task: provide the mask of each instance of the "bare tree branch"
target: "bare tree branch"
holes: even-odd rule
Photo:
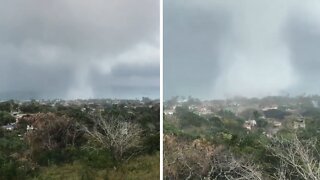
[[[298,137],[295,135],[292,139],[288,140],[280,137],[276,137],[272,139],[272,143],[266,147],[271,151],[272,155],[280,159],[280,167],[276,175],[276,178],[281,179],[285,179],[296,178],[308,180],[320,180],[320,163],[319,159],[320,155],[315,147],[316,141],[315,139],[306,140],[301,142]]]
[[[96,127],[91,130],[85,128],[86,133],[95,141],[97,142],[105,148],[112,150],[115,155],[116,159],[121,160],[123,159],[123,155],[131,148],[139,147],[141,143],[142,130],[138,124],[119,118],[111,118],[105,119],[100,116],[99,118],[95,119]]]

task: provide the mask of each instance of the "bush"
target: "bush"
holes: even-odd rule
[[[129,162],[122,165],[115,169],[111,170],[109,170],[104,178],[112,180],[117,179],[125,179],[132,180],[139,179],[158,180],[160,177],[160,153],[158,152],[156,153],[151,155],[147,155],[136,157],[130,160]]]
[[[71,148],[57,149],[49,151],[45,151],[39,152],[33,156],[33,160],[42,166],[48,166],[54,164],[70,163],[78,157],[80,157],[80,153],[78,149],[70,147]]]
[[[81,153],[81,157],[78,158],[82,161],[80,162],[82,162],[88,166],[95,168],[101,169],[105,168],[109,168],[113,167],[117,165],[117,163],[114,159],[112,154],[109,150],[97,149],[83,149],[85,150],[81,150],[80,155]]]
[[[148,154],[153,153],[156,151],[160,151],[160,134],[159,132],[155,134],[151,134],[149,135],[145,138],[143,147],[145,150],[145,152],[150,153]]]
[[[13,116],[12,117],[10,113],[4,111],[0,111],[0,124],[1,126],[6,125],[10,123],[11,123],[15,122],[15,118]]]
[[[180,119],[180,127],[183,128],[187,128],[192,126],[199,127],[203,125],[208,125],[209,123],[208,121],[198,115],[194,113],[189,111],[187,108],[183,107],[179,107],[177,108],[176,109],[176,114],[179,119]]]
[[[275,109],[270,109],[272,110],[268,110],[264,112],[265,116],[268,118],[282,119],[286,116],[290,114],[289,113],[281,110]]]

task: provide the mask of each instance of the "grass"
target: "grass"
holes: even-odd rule
[[[135,158],[131,160],[126,164],[124,164],[118,168],[108,172],[108,176],[107,174],[108,179],[119,180],[126,179],[124,180],[129,180],[142,179],[151,180],[155,179],[156,180],[160,179],[160,155],[158,151],[156,154],[152,155],[146,155]]]
[[[139,179],[156,180],[160,178],[160,153],[158,152],[152,155],[144,155],[133,158],[126,163],[124,163],[118,167],[106,169],[95,169],[91,167],[85,165],[79,162],[76,162],[59,166],[56,165],[40,169],[39,175],[35,178],[32,179],[37,180],[92,180],[106,180],[110,179],[115,180],[132,180]]]

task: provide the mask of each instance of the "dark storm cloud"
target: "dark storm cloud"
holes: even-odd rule
[[[159,64],[154,64],[138,65],[133,68],[132,65],[123,64],[119,64],[112,69],[112,75],[115,76],[123,77],[130,76],[137,76],[146,77],[146,76],[155,78],[159,79],[159,73],[160,69]]]
[[[101,97],[105,97],[104,93],[107,92],[110,97],[129,97],[135,94],[135,97],[139,97],[138,95],[142,94],[146,96],[150,96],[153,97],[157,95],[152,93],[160,89],[159,78],[159,65],[143,65],[129,66],[121,64],[113,68],[111,73],[106,75],[101,73],[93,72],[90,75],[91,79],[90,80],[93,93]],[[147,71],[144,69],[148,69]]]
[[[187,1],[165,1],[164,8],[164,66],[165,96],[169,97],[173,95],[191,95],[196,92],[204,95],[209,93],[211,89],[207,87],[212,85],[212,78],[216,77],[220,70],[217,60],[219,56],[219,45],[223,35],[228,31],[230,24],[230,20],[226,12],[216,7],[212,9],[208,9],[205,7],[196,7],[183,2]]]
[[[172,1],[166,0],[164,8],[164,75],[164,92],[166,99],[176,95],[193,96],[203,98],[223,98],[234,96],[260,97],[270,95],[280,95],[289,93],[293,95],[308,93],[306,94],[320,93],[316,79],[320,74],[317,70],[320,66],[320,55],[318,50],[320,43],[320,3],[314,0],[303,2],[295,0],[288,1],[264,0],[260,1],[242,0],[236,2],[231,0],[221,1],[216,0],[212,1],[206,0],[194,1],[182,0]]]
[[[98,83],[89,82],[99,79],[102,85],[104,81],[99,74],[108,79],[112,77],[116,80],[118,74],[124,79],[130,79],[138,75],[145,82],[144,86],[150,90],[146,92],[138,91],[132,94],[129,88],[120,90],[128,97],[139,97],[147,94],[154,97],[159,97],[159,89],[153,89],[154,84],[159,84],[159,75],[150,70],[159,65],[159,2],[147,0],[137,2],[128,0],[116,1],[95,0],[91,1],[62,0],[52,1],[47,0],[17,1],[2,0],[0,8],[0,61],[1,65],[0,90],[0,95],[15,92],[33,92],[34,96],[40,98],[72,98],[109,97],[108,89],[113,89],[112,84],[99,91]],[[127,73],[114,74],[119,68],[120,64],[124,66]],[[149,81],[149,76],[158,76],[153,81]],[[127,81],[123,80],[119,86],[126,86]],[[135,88],[135,82],[131,80],[132,88]],[[0,98],[7,98],[2,95]],[[95,94],[96,90],[99,94]]]
[[[7,61],[1,61],[0,74],[1,90],[2,90],[0,94],[1,98],[7,99],[23,98],[21,99],[38,98],[45,97],[50,98],[61,97],[65,94],[60,90],[66,88],[72,81],[73,76],[70,68],[61,66],[59,64],[51,66],[51,67],[31,65],[27,63],[22,62],[18,62],[14,60]],[[41,84],[41,88],[34,88],[39,86]]]

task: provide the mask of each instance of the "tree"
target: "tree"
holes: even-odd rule
[[[1,102],[0,105],[0,111],[4,111],[9,112],[13,109],[12,108],[13,101],[7,101],[5,102]]]
[[[259,118],[261,115],[259,111],[258,113],[258,110],[251,108],[247,109],[246,109],[240,113],[240,117],[241,117],[247,120],[250,119],[255,119],[255,120]]]
[[[65,116],[58,116],[52,113],[40,113],[30,117],[29,121],[34,128],[35,129],[30,131],[26,133],[25,137],[27,141],[31,148],[32,152],[36,153],[40,151],[47,150],[54,150],[65,147],[68,145],[74,146],[78,140],[79,140],[83,133],[80,127],[77,123],[71,119]]]
[[[291,114],[290,113],[277,109],[269,109],[271,110],[264,111],[265,116],[268,118],[282,119],[286,116]]]
[[[4,111],[0,111],[0,125],[7,125],[7,124],[15,122],[15,118],[9,114],[10,113]]]
[[[193,127],[191,126],[199,127],[203,125],[207,125],[210,123],[207,120],[200,116],[194,113],[189,111],[187,107],[177,107],[176,110],[176,114],[178,118],[179,120],[180,118],[180,126],[182,129],[184,128]]]
[[[34,100],[33,100],[29,103],[27,103],[20,106],[20,110],[24,113],[36,113],[41,112],[40,104]]]
[[[164,135],[164,178],[167,179],[231,179],[262,180],[262,174],[259,166],[252,162],[241,158],[237,158],[222,146],[215,146],[204,139],[195,139],[192,143],[185,140],[179,139],[176,136]]]
[[[95,119],[96,126],[91,130],[85,127],[87,133],[94,141],[98,143],[104,148],[110,149],[114,155],[116,160],[123,160],[124,154],[128,152],[131,148],[139,147],[142,141],[142,130],[139,125],[120,118],[121,117],[115,118],[113,117],[105,119],[100,116],[99,118]]]
[[[304,140],[300,140],[296,135],[291,139],[285,139],[277,137],[273,138],[271,144],[267,146],[268,150],[272,153],[272,155],[278,158],[281,163],[277,169],[276,179],[284,180],[285,179],[293,179],[316,180],[320,180],[320,155],[316,147],[316,139]]]
[[[242,158],[238,159],[234,157],[231,153],[227,152],[224,152],[224,154],[217,154],[213,159],[211,167],[209,172],[208,173],[207,179],[222,179],[243,180],[262,180],[263,178],[262,174],[258,165],[250,161],[246,160]]]

